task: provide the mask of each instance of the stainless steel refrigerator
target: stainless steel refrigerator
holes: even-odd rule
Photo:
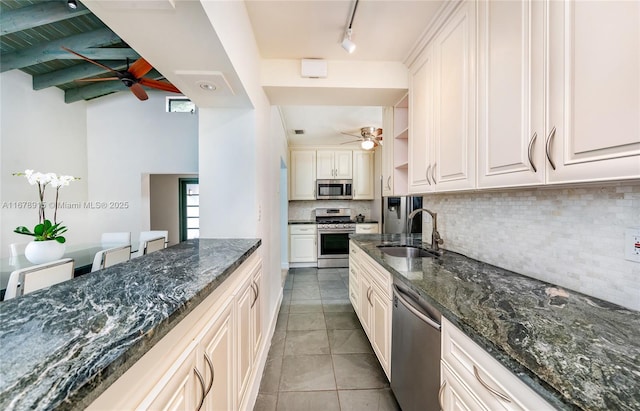
[[[398,233],[407,233],[407,216],[414,210],[422,207],[422,197],[383,197],[383,233],[387,234]],[[422,233],[422,213],[418,213],[412,220],[411,233]]]

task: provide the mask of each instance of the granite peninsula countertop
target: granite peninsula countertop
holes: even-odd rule
[[[69,281],[0,304],[0,410],[82,409],[88,405],[235,271],[261,244],[261,239],[202,239],[188,241],[112,267],[75,278]]]
[[[384,255],[376,246],[381,245],[408,245],[425,246],[419,236],[362,234],[350,236],[353,241],[394,276],[413,289],[441,310],[442,314],[555,407],[564,410],[640,410],[640,312],[632,310],[484,263],[446,250],[441,258],[408,259]]]

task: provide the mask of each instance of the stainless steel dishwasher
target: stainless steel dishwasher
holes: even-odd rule
[[[440,411],[438,393],[440,385],[440,355],[441,340],[440,329],[441,313],[421,298],[418,294],[399,282],[394,282],[392,325],[391,388],[400,406],[403,411]]]

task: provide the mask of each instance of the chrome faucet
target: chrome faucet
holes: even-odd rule
[[[441,253],[439,245],[443,244],[443,240],[440,235],[437,228],[437,213],[436,213],[424,208],[420,208],[415,210],[408,215],[407,224],[407,233],[410,234],[410,229],[413,217],[420,212],[424,211],[430,214],[432,218],[433,222],[432,226],[431,245],[431,251]]]

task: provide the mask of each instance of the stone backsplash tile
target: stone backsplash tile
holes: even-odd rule
[[[373,201],[365,200],[321,200],[317,201],[290,201],[288,209],[288,220],[315,220],[315,208],[350,208],[352,217],[362,214],[368,219],[373,217],[372,214]]]
[[[640,183],[630,182],[571,188],[538,188],[454,194],[432,194],[424,197],[424,206],[438,213],[439,230],[445,242],[443,248],[534,278],[546,281],[636,310],[640,310],[640,263],[624,260],[624,232],[627,227],[640,227]],[[431,220],[427,215],[424,219],[423,236],[425,241],[430,242]]]

